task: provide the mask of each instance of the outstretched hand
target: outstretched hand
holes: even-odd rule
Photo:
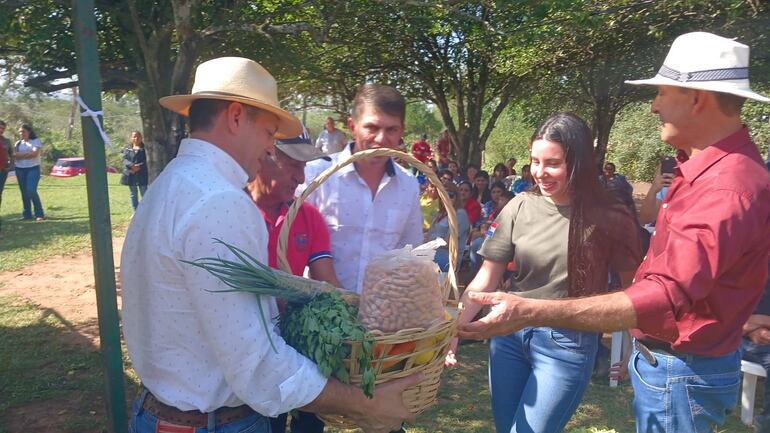
[[[480,292],[467,292],[468,300],[474,303],[492,306],[489,314],[479,320],[460,326],[458,335],[462,338],[481,340],[494,336],[508,335],[530,324],[526,322],[526,318],[521,309],[528,300],[509,293],[499,292],[490,293]]]

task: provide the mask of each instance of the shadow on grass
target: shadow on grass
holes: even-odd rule
[[[104,379],[99,352],[87,330],[98,328],[96,321],[84,323],[71,323],[52,310],[38,308],[25,303],[18,297],[2,296],[0,302],[0,368],[0,431],[10,433],[31,432],[100,432],[106,430],[107,420],[104,398]],[[132,397],[136,394],[137,384],[127,378],[127,395]]]
[[[0,270],[6,270],[18,268],[34,262],[40,258],[62,254],[81,249],[85,239],[86,244],[90,229],[88,218],[66,217],[62,218],[52,217],[40,222],[32,221],[4,220],[0,234],[0,256],[4,257]]]

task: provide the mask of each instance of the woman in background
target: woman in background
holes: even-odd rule
[[[458,241],[457,261],[458,269],[462,258],[462,254],[467,243],[471,225],[467,214],[463,206],[463,202],[458,193],[456,185],[448,184],[445,188],[449,197],[452,201],[456,214],[457,219]],[[443,238],[449,244],[449,224],[446,209],[443,202],[439,200],[439,208],[432,220],[427,236],[428,241],[439,238]],[[442,272],[448,272],[449,258],[448,246],[437,249],[434,260],[439,266]]]
[[[121,184],[129,186],[131,203],[134,211],[136,211],[140,200],[139,193],[143,199],[146,192],[148,181],[148,173],[146,161],[146,155],[142,135],[139,131],[133,131],[131,135],[131,146],[123,149],[123,162],[124,170],[121,179]]]
[[[27,124],[23,124],[19,130],[20,140],[15,144],[14,149],[15,171],[20,190],[23,207],[22,220],[33,220],[32,208],[34,205],[34,218],[38,221],[44,221],[44,213],[42,204],[37,190],[41,175],[40,168],[41,159],[40,154],[43,146],[31,126]]]

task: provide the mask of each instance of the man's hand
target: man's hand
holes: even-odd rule
[[[464,338],[482,340],[494,336],[508,335],[530,324],[526,322],[526,316],[521,309],[528,301],[523,298],[509,293],[499,292],[490,293],[480,292],[468,292],[468,300],[474,303],[492,306],[488,315],[476,321],[460,326],[459,337]]]
[[[660,169],[660,163],[656,170],[655,176],[651,184],[651,189],[656,193],[660,191],[664,187],[670,186],[674,178],[674,174],[669,173],[661,174]]]
[[[421,373],[384,383],[376,386],[373,399],[367,401],[365,410],[361,411],[361,416],[353,417],[353,421],[366,433],[386,433],[399,430],[404,420],[413,420],[416,416],[403,403],[402,395],[405,389],[418,384],[424,379],[424,375]]]
[[[759,345],[770,345],[770,329],[762,327],[759,327],[748,333],[747,336],[754,344]]]

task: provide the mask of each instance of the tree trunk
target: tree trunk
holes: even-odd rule
[[[184,125],[182,117],[162,108],[158,101],[158,97],[148,86],[141,84],[137,88],[137,95],[139,100],[141,116],[143,125],[143,136],[147,154],[150,181],[154,180],[168,163],[176,156],[179,143],[184,133]]]
[[[593,130],[596,141],[595,156],[597,167],[603,167],[606,157],[608,143],[611,129],[614,123],[616,117],[615,113],[608,109],[598,109],[595,114]]]

